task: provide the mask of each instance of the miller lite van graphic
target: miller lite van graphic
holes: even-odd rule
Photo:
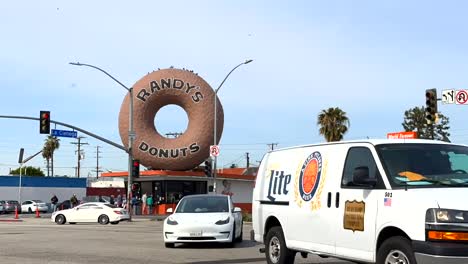
[[[261,250],[270,264],[293,263],[297,252],[306,257],[308,253],[326,257],[333,257],[357,262],[382,264],[397,263],[411,264],[438,263],[468,263],[468,146],[429,140],[386,139],[329,143],[276,150],[267,153],[262,160],[258,173],[253,194],[253,222],[252,239],[265,244]]]

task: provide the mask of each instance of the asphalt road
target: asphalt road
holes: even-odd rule
[[[145,219],[136,220],[130,223],[124,222],[117,225],[82,224],[70,225],[57,225],[46,218],[23,218],[23,222],[0,222],[0,236],[2,240],[0,248],[0,263],[70,263],[77,264],[100,263],[124,264],[151,263],[181,263],[208,264],[225,263],[229,264],[246,263],[266,263],[265,256],[257,251],[262,245],[248,240],[248,235],[251,229],[249,224],[244,225],[244,242],[237,244],[235,248],[229,248],[216,244],[181,244],[172,249],[165,248],[162,236],[162,222]],[[317,263],[340,264],[351,263],[330,258],[325,259],[315,256],[310,256],[305,260],[298,254],[296,258],[296,263]]]

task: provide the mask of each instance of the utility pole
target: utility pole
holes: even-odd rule
[[[250,164],[249,161],[250,161],[249,156],[249,152],[246,152],[246,162],[247,160],[246,168],[248,169]]]
[[[275,149],[273,148],[279,144],[277,143],[271,143],[266,145],[270,146],[270,149],[273,150]]]
[[[95,169],[96,174],[96,178],[98,178],[98,173],[101,172],[103,171],[99,169],[99,157],[100,159],[99,153],[103,153],[99,151],[100,146],[96,146],[96,171]]]
[[[73,144],[77,145],[77,169],[76,174],[79,179],[80,176],[80,169],[81,151],[81,145],[88,145],[88,143],[83,143],[82,144],[81,139],[86,138],[81,136],[77,138],[78,142],[71,142],[71,144]]]

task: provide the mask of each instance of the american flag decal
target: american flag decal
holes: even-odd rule
[[[391,206],[392,199],[390,198],[384,198],[384,206]]]

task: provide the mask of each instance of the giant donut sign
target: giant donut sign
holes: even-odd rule
[[[139,159],[141,164],[152,169],[183,170],[192,169],[204,161],[209,155],[209,147],[213,143],[214,117],[214,91],[207,82],[197,75],[189,71],[171,68],[155,71],[145,76],[135,83],[133,87],[134,104],[133,115],[134,129],[136,137],[133,146],[133,154],[135,159]],[[156,113],[163,107],[170,104],[178,105],[186,111],[189,120],[187,130],[177,138],[166,138],[160,134],[154,124]],[[129,94],[126,95],[121,107],[119,117],[119,132],[123,143],[128,149],[129,112]],[[222,136],[224,117],[222,105],[217,98],[217,143]]]

